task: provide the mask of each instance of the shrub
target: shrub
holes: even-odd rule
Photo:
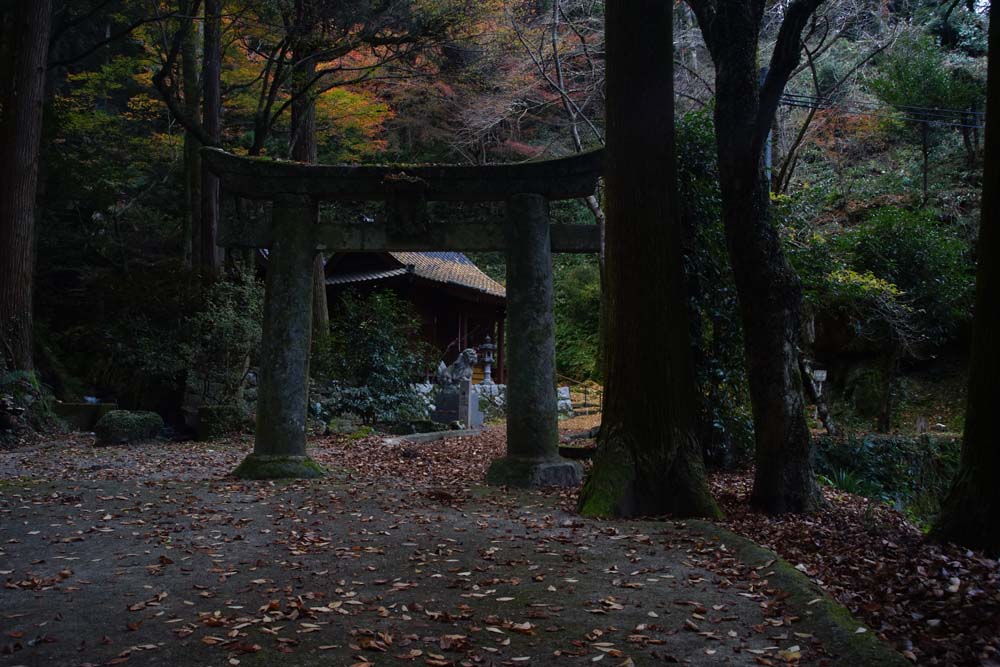
[[[198,408],[197,417],[197,436],[199,440],[207,440],[226,435],[235,431],[239,431],[247,425],[247,420],[243,411],[239,406],[229,405],[219,405],[217,406],[202,406]]]
[[[940,345],[952,339],[968,321],[973,299],[974,266],[969,257],[969,248],[955,228],[938,221],[927,211],[911,211],[888,207],[875,210],[866,221],[829,240],[815,233],[808,222],[787,218],[785,228],[786,250],[802,281],[806,305],[822,321],[841,321],[850,326],[859,343],[872,340],[884,351],[909,351],[920,342]]]
[[[163,419],[156,412],[117,410],[113,410],[100,419],[95,427],[96,440],[95,445],[103,446],[134,442],[153,438],[157,436],[164,427]]]
[[[599,268],[595,257],[574,257],[570,259],[561,258],[556,267],[554,305],[556,350],[556,365],[559,372],[576,380],[597,379],[600,372],[599,364],[600,354],[599,345],[601,286]]]
[[[188,347],[185,343],[184,323],[198,305],[191,275],[174,262],[148,266],[126,278],[115,272],[105,273],[88,286],[84,306],[69,303],[66,308],[80,309],[66,318],[76,323],[56,335],[58,347],[69,371],[84,379],[84,386],[95,395],[114,398],[127,407],[153,407],[166,411],[169,403],[178,402],[184,371],[189,366]],[[110,319],[105,313],[116,313]]]
[[[350,291],[345,293],[331,319],[331,331],[327,340],[319,342],[313,356],[313,376],[330,396],[326,403],[332,414],[353,413],[367,424],[402,421],[426,417],[426,400],[413,386],[431,365],[432,357],[428,346],[419,339],[419,321],[408,304],[390,291],[378,291],[365,296]]]
[[[942,343],[952,337],[969,318],[974,294],[974,263],[970,261],[968,245],[952,227],[938,221],[928,211],[909,211],[897,208],[879,208],[864,222],[837,239],[837,246],[850,268],[859,273],[872,275],[897,287],[903,302],[913,311],[915,325],[932,343]]]
[[[194,369],[201,381],[202,398],[218,405],[235,405],[238,401],[251,360],[259,351],[262,333],[263,290],[251,271],[237,272],[227,280],[218,281],[205,290],[201,308],[186,321],[186,359],[189,369]]]
[[[909,514],[918,524],[927,525],[940,508],[940,504],[948,492],[957,470],[960,456],[960,442],[954,438],[924,436],[914,437],[868,435],[838,440],[826,437],[817,438],[816,472],[838,488],[888,502]]]
[[[857,338],[903,349],[909,349],[923,338],[914,321],[912,308],[903,301],[902,294],[896,285],[869,272],[861,273],[849,268],[838,268],[824,275],[823,280],[813,295],[814,301],[825,316],[838,316],[846,318],[850,323]]]
[[[850,470],[839,468],[835,468],[830,471],[829,475],[818,475],[820,482],[836,489],[857,495],[868,497],[878,497],[880,493],[879,487],[857,476]]]

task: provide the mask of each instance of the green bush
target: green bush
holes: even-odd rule
[[[203,293],[201,309],[186,320],[184,354],[187,368],[196,370],[202,383],[204,399],[218,405],[237,405],[246,374],[260,347],[262,332],[263,290],[251,271],[242,271],[213,284]]]
[[[198,408],[197,417],[197,436],[199,440],[208,440],[226,435],[243,429],[247,424],[247,418],[240,406],[230,405],[217,405],[215,406],[202,406]]]
[[[906,512],[920,525],[927,525],[938,511],[958,469],[961,445],[958,439],[925,435],[917,437],[866,435],[839,440],[827,437],[817,438],[816,471],[832,486],[887,502]]]
[[[968,321],[974,294],[974,268],[969,246],[955,228],[939,221],[929,212],[886,207],[874,210],[866,220],[836,237],[828,239],[816,233],[809,222],[788,216],[785,220],[785,245],[788,256],[801,278],[807,308],[821,321],[841,321],[850,326],[858,343],[873,342],[884,352],[892,350],[910,352],[919,344],[941,345],[953,339]]]
[[[931,212],[906,210],[888,207],[875,210],[866,221],[836,239],[837,249],[852,271],[868,274],[897,288],[904,303],[912,310],[914,325],[930,342],[940,344],[950,339],[969,318],[974,296],[974,264],[971,259],[968,245],[953,228],[935,219]]]
[[[191,274],[174,261],[146,267],[126,278],[116,272],[102,274],[88,285],[81,304],[69,304],[67,308],[83,308],[65,318],[72,324],[55,336],[60,356],[71,373],[85,380],[84,385],[95,395],[112,398],[126,407],[155,407],[166,411],[168,402],[179,402],[184,371],[189,365],[184,336],[184,322],[197,308],[197,299]],[[53,313],[50,318],[62,317]]]
[[[420,324],[411,307],[391,291],[378,291],[363,297],[349,290],[344,295],[331,317],[331,330],[327,340],[319,341],[313,355],[312,376],[331,397],[324,403],[333,415],[349,413],[359,416],[366,424],[403,421],[422,418],[426,412],[426,400],[413,386],[433,364],[430,349],[419,337]]]
[[[853,471],[841,468],[835,468],[829,471],[829,475],[820,474],[818,477],[820,482],[828,486],[850,493],[867,497],[878,497],[881,492],[879,487],[866,480],[858,477]]]
[[[556,349],[556,365],[559,373],[579,381],[599,378],[600,372],[600,311],[601,291],[600,272],[596,257],[577,256],[563,259],[556,264],[554,306]]]
[[[96,440],[94,445],[101,446],[114,445],[150,439],[156,437],[164,427],[163,419],[156,412],[140,411],[113,410],[100,419],[95,427]]]

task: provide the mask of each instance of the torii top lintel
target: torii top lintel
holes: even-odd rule
[[[385,200],[396,187],[406,188],[406,183],[412,183],[420,189],[422,198],[428,201],[501,201],[518,194],[539,194],[550,200],[582,198],[593,194],[603,170],[604,151],[600,149],[568,157],[544,161],[478,166],[454,165],[395,165],[363,166],[317,165],[261,158],[240,157],[212,147],[201,150],[207,169],[221,178],[223,189],[232,194],[251,199],[269,199],[284,195],[304,195],[319,200]]]

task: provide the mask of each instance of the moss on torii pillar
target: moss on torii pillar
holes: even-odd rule
[[[560,458],[558,452],[557,400],[555,386],[555,330],[553,308],[553,279],[548,204],[546,197],[536,194],[518,194],[507,200],[507,314],[510,333],[507,342],[507,456],[494,461],[488,472],[487,483],[523,487],[550,486],[575,486],[581,482],[582,469],[579,463]]]
[[[244,479],[310,478],[323,476],[324,470],[306,454],[306,434],[309,368],[312,323],[313,261],[316,253],[315,224],[316,203],[306,196],[279,196],[274,199],[272,219],[273,240],[269,249],[264,309],[256,431],[254,450],[233,473]]]

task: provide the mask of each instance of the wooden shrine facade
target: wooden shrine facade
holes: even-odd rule
[[[341,309],[341,298],[349,291],[362,295],[388,289],[409,305],[420,322],[420,336],[436,353],[434,365],[440,360],[447,365],[455,361],[463,350],[470,347],[478,349],[489,338],[498,348],[491,376],[497,382],[504,381],[503,339],[506,313],[506,291],[503,285],[493,280],[465,255],[456,251],[432,252],[405,251],[376,253],[346,252],[333,254],[325,263],[325,286],[331,318]],[[483,377],[482,366],[477,366],[474,371],[474,384]],[[428,368],[430,374],[436,369]]]

